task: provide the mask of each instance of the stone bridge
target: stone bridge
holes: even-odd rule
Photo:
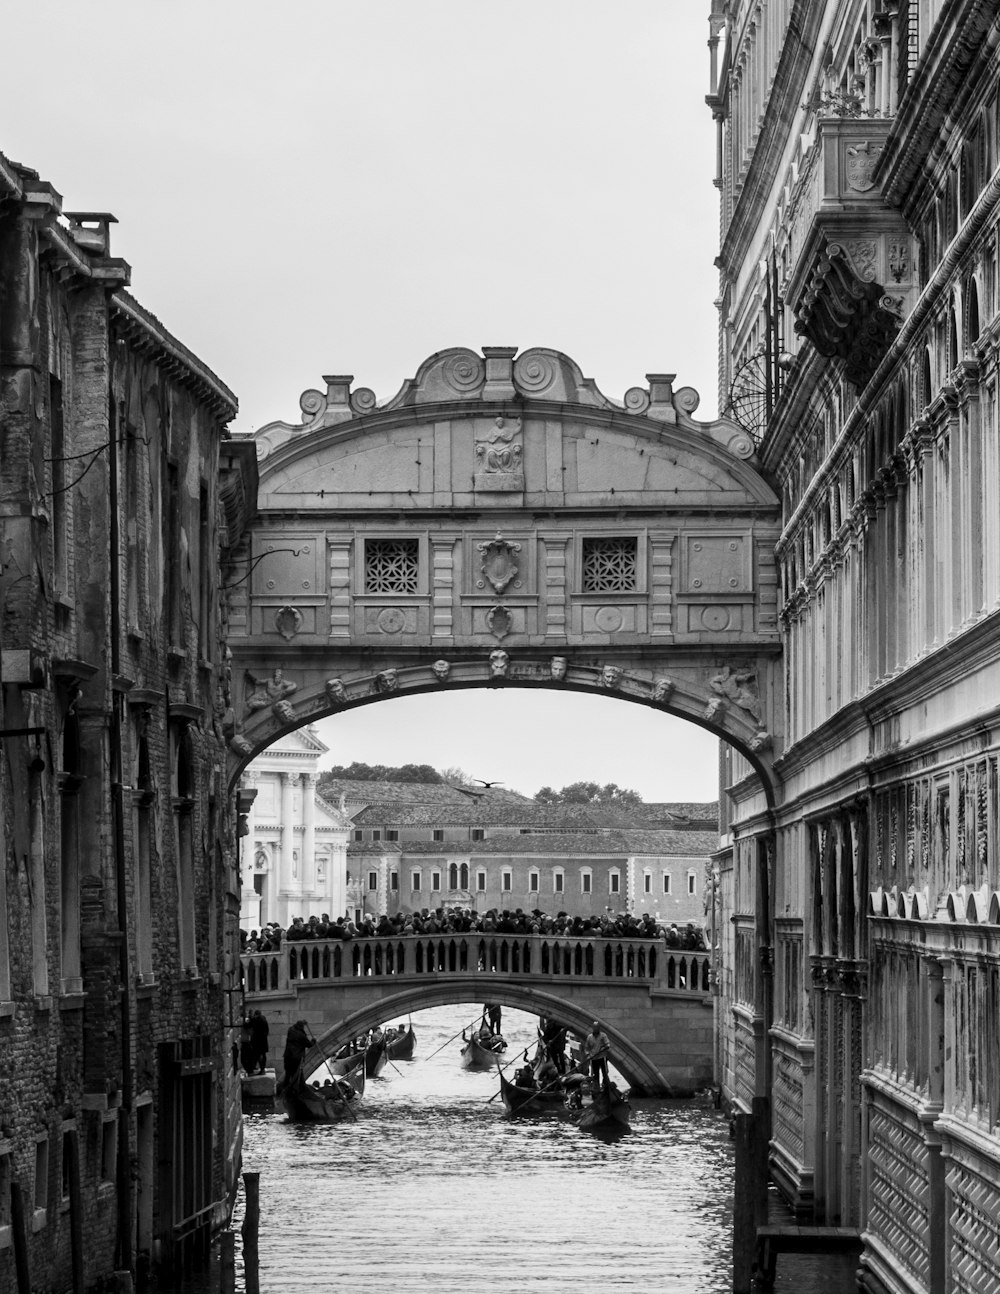
[[[695,421],[698,393],[659,373],[612,401],[566,355],[544,348],[484,347],[482,354],[460,347],[435,354],[385,403],[345,375],[301,396],[302,423],[274,422],[252,434],[260,464],[257,519],[234,560],[228,591],[232,675],[218,700],[217,723],[229,742],[231,785],[254,756],[286,732],[346,709],[416,693],[485,686],[559,688],[637,702],[691,720],[744,751],[774,801],[773,759],[781,750],[783,712],[774,546],[779,532],[779,500],[757,468],[755,446],[745,432],[727,420]]]
[[[285,942],[279,950],[243,955],[242,964],[246,1006],[263,1010],[272,1029],[272,1050],[280,1057],[285,1029],[293,1020],[306,1019],[319,1043],[304,1061],[309,1074],[346,1041],[380,1023],[394,1021],[422,1008],[445,1004],[490,1001],[557,1019],[582,1038],[595,1018],[600,1019],[611,1039],[614,1063],[637,1095],[688,1096],[713,1082],[713,1023],[709,957],[704,953],[666,949],[661,941],[472,934],[355,940]]]

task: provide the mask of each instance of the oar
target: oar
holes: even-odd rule
[[[552,1080],[540,1089],[532,1089],[530,1099],[542,1094],[561,1082],[563,1077],[562,1075],[558,1075],[556,1079]],[[502,1094],[502,1088],[485,1102],[486,1103],[492,1103],[496,1098]],[[519,1092],[525,1089],[518,1089]]]
[[[476,1022],[474,1021],[468,1025],[464,1026],[432,1053],[425,1060],[431,1059],[452,1042],[462,1033],[468,1028],[472,1028]]]

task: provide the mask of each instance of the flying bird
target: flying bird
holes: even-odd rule
[[[495,781],[485,781],[482,779],[474,778],[472,780],[481,784],[485,788],[490,788],[495,786],[505,784],[499,780]]]

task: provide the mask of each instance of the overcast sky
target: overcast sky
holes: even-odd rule
[[[349,373],[384,401],[435,351],[458,345],[549,346],[567,352],[612,399],[659,371],[701,391],[700,418],[715,414],[718,200],[713,186],[716,134],[704,97],[709,87],[707,0],[283,0],[103,0],[7,2],[3,7],[4,68],[0,83],[0,151],[39,172],[63,195],[65,211],[111,211],[118,217],[111,250],[131,262],[133,294],[232,388],[241,403],[236,428],[249,431],[276,419],[299,421],[298,396],[327,374]],[[460,693],[447,724],[437,696],[433,720],[402,724],[404,702],[367,707],[324,725],[336,738],[338,761],[449,763],[525,790],[582,778],[634,786],[653,799],[715,798],[716,743],[697,729],[625,702],[509,691]],[[515,717],[525,703],[532,722]]]

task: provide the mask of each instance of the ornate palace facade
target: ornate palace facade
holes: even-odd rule
[[[1000,456],[998,448],[998,231],[1000,216],[1000,18],[987,0],[716,0],[712,7],[712,109],[719,126],[719,186],[722,202],[720,383],[726,410],[758,443],[759,463],[783,500],[778,559],[787,718],[772,798],[738,753],[728,759],[733,821],[720,872],[726,935],[722,992],[724,1087],[740,1109],[770,1108],[770,1172],[800,1213],[862,1232],[864,1286],[902,1292],[983,1290],[1000,1252]]]

